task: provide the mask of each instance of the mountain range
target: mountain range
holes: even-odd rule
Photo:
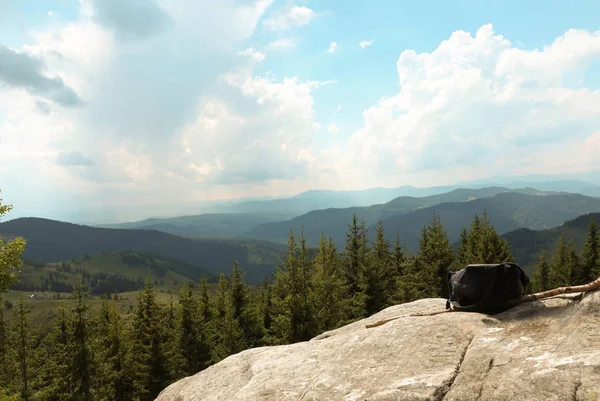
[[[251,238],[280,242],[285,241],[290,229],[297,233],[303,231],[309,245],[316,246],[322,233],[331,238],[339,245],[343,244],[347,230],[353,214],[365,221],[372,237],[378,220],[382,220],[388,239],[393,240],[397,234],[409,249],[417,249],[422,227],[428,224],[434,214],[438,215],[452,242],[457,241],[462,228],[470,225],[475,213],[481,214],[486,211],[497,231],[501,234],[520,228],[526,228],[538,230],[557,226],[580,215],[593,212],[600,212],[600,199],[577,194],[561,193],[550,193],[529,189],[511,191],[504,188],[487,188],[483,190],[456,190],[444,195],[426,198],[399,198],[386,204],[364,208],[330,209],[319,211],[314,211],[287,221],[259,225],[244,236]]]

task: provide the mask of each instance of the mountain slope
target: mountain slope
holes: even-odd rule
[[[567,243],[572,239],[579,253],[582,250],[587,236],[588,227],[591,217],[600,224],[600,213],[589,213],[568,221],[562,225],[553,228],[542,230],[535,230],[522,228],[505,233],[501,236],[508,241],[511,246],[516,261],[524,266],[531,268],[537,264],[542,252],[546,251],[548,256],[552,257],[553,253],[557,246],[561,235]]]
[[[281,221],[289,219],[294,215],[271,213],[272,214],[260,213],[253,214],[249,213],[234,213],[230,214],[220,213],[211,213],[201,215],[185,216],[169,218],[152,218],[140,221],[127,223],[98,225],[98,227],[107,228],[140,229],[147,229],[160,231],[175,235],[185,236],[212,237],[235,237],[261,224],[271,222]]]
[[[152,254],[181,261],[206,270],[215,275],[223,271],[230,271],[235,260],[239,261],[247,275],[248,281],[255,282],[263,279],[271,275],[277,262],[276,258],[254,257],[248,246],[221,241],[201,240],[180,237],[153,230],[138,230],[98,228],[35,218],[22,218],[0,223],[0,235],[9,237],[14,236],[22,236],[28,241],[23,257],[28,260],[39,262],[54,262],[106,252],[128,251]],[[259,244],[251,244],[262,251],[264,255],[282,255],[281,248],[275,245],[269,247],[263,243]]]
[[[387,203],[365,207],[357,207],[341,209],[337,208],[313,211],[288,221],[262,224],[243,235],[252,238],[256,238],[279,242],[285,242],[290,229],[299,234],[302,227],[310,245],[316,245],[321,232],[339,242],[344,240],[346,231],[353,215],[356,214],[360,220],[365,220],[367,224],[375,225],[379,219],[383,220],[396,215],[402,215],[444,203],[453,202],[464,202],[480,198],[485,198],[510,191],[534,195],[541,195],[542,193],[534,189],[526,188],[516,190],[500,187],[491,187],[478,189],[458,189],[445,193],[421,198],[409,197],[398,197]],[[430,220],[432,213],[427,211]],[[420,232],[421,225],[417,228]]]

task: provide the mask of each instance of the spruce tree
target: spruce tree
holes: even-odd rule
[[[245,346],[243,333],[240,327],[238,319],[236,319],[234,308],[231,297],[231,289],[228,278],[221,272],[216,299],[216,312],[215,317],[212,322],[213,330],[212,332],[213,336],[211,344],[211,363],[216,363],[232,354],[243,350]]]
[[[534,292],[546,291],[551,288],[550,285],[550,269],[545,252],[540,256],[539,263],[534,270],[533,279],[531,285]]]
[[[582,260],[580,272],[581,272],[578,282],[578,284],[583,284],[591,282],[600,276],[600,240],[596,223],[592,217],[589,224],[587,237],[582,254]]]
[[[459,245],[457,251],[456,258],[455,262],[456,262],[455,270],[459,270],[463,268],[469,264],[469,242],[470,238],[467,230],[464,226],[460,234]]]
[[[554,254],[550,270],[549,284],[550,288],[556,288],[570,285],[571,283],[570,279],[571,275],[569,269],[568,256],[569,258],[567,247],[563,237],[561,236],[556,250]]]
[[[72,334],[71,326],[72,320],[71,312],[63,300],[58,307],[55,316],[52,329],[49,334],[45,337],[42,344],[43,346],[38,348],[37,357],[40,370],[37,376],[38,386],[37,399],[50,401],[70,400],[74,391],[74,383],[70,380],[72,361],[69,350]]]
[[[390,305],[393,291],[393,280],[394,276],[392,260],[392,255],[390,251],[391,244],[385,237],[385,232],[383,224],[380,219],[376,229],[376,239],[371,248],[369,254],[369,262],[365,273],[366,279],[366,309],[367,315],[371,315]]]
[[[447,234],[442,225],[438,215],[434,214],[429,226],[425,227],[422,236],[417,262],[419,273],[423,275],[424,292],[424,296],[448,298],[447,274],[448,270],[453,264],[453,251],[448,238]]]
[[[133,347],[132,351],[133,363],[132,369],[133,373],[134,397],[142,401],[150,401],[155,399],[158,394],[169,382],[167,363],[163,347],[164,333],[161,324],[160,308],[157,303],[153,285],[149,278],[146,278],[144,289],[138,295],[138,302],[133,321]]]
[[[106,336],[103,342],[106,348],[103,355],[105,360],[107,376],[105,382],[107,382],[107,398],[116,401],[123,401],[131,399],[132,393],[131,372],[128,363],[127,356],[129,349],[127,340],[128,334],[125,324],[119,313],[118,306],[114,300],[112,305],[109,309],[108,329],[105,333]]]
[[[501,238],[492,224],[487,214],[487,210],[484,210],[483,217],[481,224],[481,235],[479,246],[479,259],[483,262],[472,262],[475,263],[480,263],[493,264],[513,261],[512,251],[507,241]]]
[[[257,300],[250,296],[249,290],[244,278],[245,274],[240,267],[238,262],[235,260],[233,269],[231,273],[231,283],[230,300],[233,310],[233,318],[237,320],[244,337],[244,347],[252,347],[256,345],[264,335],[264,329],[261,322],[260,311],[260,307]]]
[[[95,372],[94,357],[91,342],[91,338],[89,318],[87,313],[89,308],[85,301],[86,293],[82,283],[78,282],[74,290],[73,297],[76,302],[73,314],[72,336],[67,346],[68,352],[71,356],[72,362],[69,379],[74,387],[70,398],[78,400],[87,401],[92,400],[92,394],[93,376]]]
[[[32,395],[30,384],[31,378],[36,376],[32,369],[33,345],[34,340],[32,334],[29,312],[25,304],[23,297],[21,292],[19,300],[19,304],[13,324],[12,340],[10,345],[13,351],[17,369],[17,388],[21,398],[25,401],[31,400]]]
[[[201,288],[200,303],[199,305],[201,317],[206,325],[211,319],[210,299],[208,291],[208,283],[206,277],[202,275],[201,284]]]
[[[580,272],[581,265],[579,256],[574,243],[573,240],[570,240],[568,245],[567,252],[567,269],[569,273],[569,282],[573,285],[577,283]]]
[[[367,312],[366,307],[367,296],[366,291],[367,284],[365,274],[367,252],[366,243],[366,234],[363,230],[363,225],[359,225],[357,216],[354,214],[346,236],[345,254],[343,254],[342,265],[343,277],[345,281],[347,293],[345,297],[347,303],[348,317],[349,321],[360,319],[365,317]]]
[[[180,357],[183,362],[182,370],[184,375],[187,376],[197,373],[205,368],[210,358],[209,350],[204,328],[205,324],[202,314],[198,307],[198,303],[193,294],[191,286],[188,284],[182,288],[179,300],[178,347]]]
[[[337,257],[337,252],[331,238],[327,241],[322,233],[320,241],[319,251],[313,261],[315,273],[314,282],[314,290],[312,294],[312,303],[314,306],[317,332],[323,332],[337,327],[344,320],[344,306],[343,297],[345,293],[344,281],[340,275]]]

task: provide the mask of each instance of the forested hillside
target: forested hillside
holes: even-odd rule
[[[582,249],[586,240],[588,233],[588,226],[590,219],[600,223],[600,213],[591,213],[583,215],[571,220],[560,226],[544,230],[519,229],[505,233],[501,236],[510,243],[515,259],[524,266],[533,266],[538,262],[542,253],[547,252],[549,257],[553,256],[552,250],[556,250],[561,238],[565,241],[572,241],[576,249]]]
[[[135,306],[124,310],[118,297],[103,300],[100,310],[90,311],[89,289],[77,284],[72,295],[54,311],[52,329],[47,334],[31,323],[28,304],[23,298],[9,309],[0,308],[0,363],[8,368],[0,371],[0,388],[4,389],[4,399],[142,400],[151,401],[169,383],[202,370],[232,354],[251,347],[292,343],[308,340],[318,334],[368,316],[392,304],[407,302],[426,297],[447,297],[446,273],[472,263],[495,263],[515,260],[509,244],[499,236],[486,213],[472,217],[469,227],[463,227],[458,248],[454,251],[439,217],[435,214],[421,231],[418,249],[414,253],[403,249],[400,237],[393,243],[387,241],[383,224],[378,224],[374,241],[369,241],[365,227],[354,215],[347,230],[345,245],[338,247],[323,235],[316,253],[311,255],[304,237],[290,233],[286,253],[272,281],[250,293],[242,268],[235,262],[230,275],[220,274],[217,291],[211,295],[205,279],[195,291],[190,284],[183,287],[176,301],[159,302],[154,284],[147,279]],[[588,282],[600,275],[600,238],[594,221],[587,216],[587,236],[582,251],[563,242],[551,260],[543,257],[535,271],[529,291]]]
[[[153,230],[138,230],[98,228],[35,218],[23,218],[0,223],[0,235],[7,237],[18,236],[25,238],[28,244],[23,256],[27,260],[39,263],[59,262],[76,258],[108,252],[128,251],[151,254],[161,257],[180,261],[199,268],[196,277],[200,277],[203,270],[215,275],[227,269],[237,260],[244,264],[250,281],[257,282],[267,277],[271,276],[282,252],[280,247],[263,243],[249,242],[248,246],[239,242],[231,243],[226,241],[193,239],[176,236]]]

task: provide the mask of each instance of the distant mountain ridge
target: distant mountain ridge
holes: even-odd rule
[[[312,212],[284,222],[263,224],[246,234],[247,237],[280,242],[287,238],[290,229],[297,233],[303,231],[309,245],[316,246],[322,231],[328,237],[330,236],[340,246],[344,244],[346,231],[354,212],[361,219],[365,220],[372,236],[378,219],[381,217],[389,239],[394,239],[397,233],[409,249],[417,249],[422,227],[430,222],[434,213],[438,215],[452,242],[457,240],[463,227],[469,227],[475,213],[481,214],[486,210],[495,227],[500,234],[520,228],[541,229],[557,226],[582,214],[593,212],[600,212],[600,198],[589,197],[578,194],[549,194],[530,189],[526,189],[521,192],[507,190],[503,188],[485,189],[491,196],[484,197],[482,193],[474,199],[469,198],[470,191],[479,190],[459,190],[445,195],[455,197],[449,201],[410,210],[413,199],[392,201],[387,204],[363,208],[333,209]]]
[[[264,211],[254,213],[219,213],[159,219],[148,219],[136,222],[106,225],[99,227],[114,228],[122,228],[153,229],[176,235],[188,236],[223,237],[253,237],[254,230],[259,227],[284,221],[290,221],[295,228],[301,228],[302,224],[295,225],[295,221],[303,221],[305,226],[318,230],[325,228],[331,228],[330,223],[344,219],[349,220],[354,212],[367,221],[376,221],[393,215],[407,213],[418,209],[435,205],[443,202],[464,201],[481,197],[487,197],[503,192],[514,191],[531,194],[551,194],[552,192],[543,193],[532,188],[522,188],[514,190],[502,187],[487,187],[478,189],[456,189],[445,193],[421,197],[413,197],[405,196],[397,197],[388,202],[380,204],[371,204],[365,207],[329,208],[313,210],[300,216],[276,212],[268,213]],[[257,202],[263,207],[272,206],[277,211],[277,207],[267,201],[267,205]],[[314,196],[308,192],[297,196],[300,198]],[[285,241],[287,233],[281,238],[274,241]]]

